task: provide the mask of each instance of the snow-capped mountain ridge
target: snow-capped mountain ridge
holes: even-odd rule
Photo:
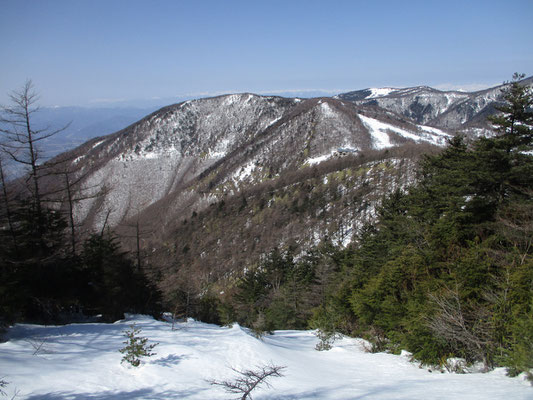
[[[84,172],[90,167],[94,172],[87,177],[86,186],[94,187],[103,182],[110,189],[106,197],[109,204],[98,211],[92,209],[96,202],[88,200],[81,203],[84,218],[92,213],[100,216],[94,223],[101,223],[111,204],[113,211],[109,221],[114,224],[132,215],[132,211],[152,204],[172,192],[189,185],[207,171],[216,171],[220,182],[224,181],[224,176],[234,175],[246,165],[251,163],[257,166],[258,177],[300,167],[309,159],[330,159],[338,148],[349,148],[359,152],[368,149],[381,149],[409,141],[444,145],[447,132],[435,131],[402,120],[393,113],[358,106],[330,98],[309,99],[305,100],[253,95],[246,93],[190,101],[166,107],[123,130],[107,137],[96,139],[77,149],[76,166]],[[150,172],[152,179],[146,180],[145,172]]]
[[[495,107],[501,99],[501,90],[505,85],[473,92],[457,91],[442,91],[426,86],[397,89],[385,88],[381,89],[377,88],[361,90],[340,94],[334,97],[360,105],[374,105],[406,117],[420,124],[424,124],[443,129],[468,132],[476,128],[485,131],[491,130],[486,121],[486,116],[495,112]],[[522,81],[524,85],[533,85],[533,76]]]
[[[170,193],[193,183],[208,173],[216,172],[217,182],[222,182],[227,178],[220,175],[233,176],[248,164],[256,165],[256,174],[247,174],[248,180],[260,179],[266,175],[278,174],[286,170],[333,157],[338,149],[347,148],[360,152],[369,149],[381,149],[407,142],[444,145],[447,135],[459,129],[467,130],[473,127],[482,132],[487,129],[484,116],[492,111],[500,96],[501,87],[470,93],[453,91],[445,92],[423,86],[411,88],[375,88],[341,94],[334,98],[294,99],[271,96],[260,96],[249,93],[224,95],[206,99],[190,100],[162,108],[123,130],[103,138],[97,138],[74,150],[75,167],[79,167],[82,174],[91,169],[85,184],[92,187],[102,183],[110,190],[103,207],[100,202],[100,211],[94,209],[95,203],[88,200],[81,203],[83,219],[89,215],[107,214],[106,208],[113,208],[110,221],[114,223],[131,216],[131,209],[141,209],[158,201]],[[152,179],[146,180],[143,172],[152,171]]]

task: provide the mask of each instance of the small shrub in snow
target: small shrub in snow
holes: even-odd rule
[[[273,332],[268,329],[267,324],[266,318],[264,313],[260,312],[258,316],[251,326],[251,331],[254,336],[258,339],[262,340],[265,335],[267,334],[271,334]]]
[[[256,339],[263,340],[263,339],[269,332],[259,329],[252,328],[251,331],[252,334]]]
[[[6,392],[2,390],[8,385],[9,382],[6,381],[2,379],[0,379],[0,395],[6,396]]]
[[[127,341],[123,342],[126,346],[118,351],[125,354],[121,362],[127,362],[133,366],[136,367],[140,365],[140,357],[149,357],[156,354],[151,352],[158,344],[158,343],[147,345],[148,338],[138,336],[141,331],[140,329],[136,328],[134,324],[131,325],[129,330],[125,331],[124,333],[127,338]]]
[[[371,329],[368,333],[367,339],[368,343],[363,345],[365,351],[369,353],[375,353],[384,352],[391,349],[390,342],[384,335],[381,331],[375,329]]]
[[[333,331],[329,331],[320,329],[318,329],[315,333],[319,340],[319,341],[315,347],[316,351],[326,351],[331,349],[333,344],[336,339],[340,338],[340,335]]]
[[[452,373],[464,374],[464,373],[468,372],[467,369],[468,366],[466,360],[465,360],[461,358],[449,358],[444,360],[441,362],[441,366],[445,368],[447,372]]]

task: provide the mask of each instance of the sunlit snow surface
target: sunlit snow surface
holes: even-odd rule
[[[481,399],[532,399],[533,389],[520,378],[507,378],[502,368],[486,374],[455,374],[432,372],[409,361],[407,357],[381,353],[371,354],[363,351],[363,340],[346,338],[336,342],[332,350],[318,353],[314,348],[318,340],[311,331],[278,331],[259,340],[237,325],[228,328],[191,321],[177,324],[177,329],[173,331],[170,323],[158,321],[142,316],[131,316],[126,320],[111,324],[77,324],[62,326],[17,325],[9,331],[9,341],[0,345],[0,370],[4,380],[10,382],[6,389],[9,399],[16,390],[20,390],[17,399],[45,400],[60,399],[114,399],[223,399],[234,398],[219,387],[210,385],[209,380],[233,379],[235,373],[229,368],[246,369],[270,363],[286,367],[284,377],[271,379],[272,388],[262,387],[254,392],[254,400],[295,399]],[[120,364],[122,354],[117,350],[123,347],[123,332],[133,323],[143,331],[139,335],[149,338],[149,343],[158,342],[155,356],[149,358],[137,369]],[[43,343],[40,352],[34,356],[34,346]]]

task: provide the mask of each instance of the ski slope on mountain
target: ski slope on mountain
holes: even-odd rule
[[[270,379],[271,387],[262,386],[252,393],[255,400],[283,399],[532,399],[533,388],[521,378],[508,378],[502,368],[489,373],[455,374],[430,371],[409,360],[408,356],[399,356],[382,353],[372,354],[364,351],[364,340],[347,338],[336,341],[331,351],[318,352],[314,348],[318,340],[312,331],[278,331],[259,340],[238,325],[223,327],[192,321],[178,323],[172,331],[172,324],[137,315],[112,324],[87,323],[58,326],[18,325],[10,329],[7,342],[0,344],[0,376],[10,384],[4,389],[10,398],[18,390],[17,399],[45,400],[60,399],[78,400],[85,399],[225,399],[237,397],[227,393],[219,386],[210,385],[209,380],[231,380],[236,374],[231,368],[241,370],[269,364],[284,366],[283,377]],[[154,350],[156,355],[146,359],[138,369],[121,364],[122,354],[117,350],[124,347],[124,333],[132,324],[141,329],[140,336],[149,338],[149,343],[159,343]]]

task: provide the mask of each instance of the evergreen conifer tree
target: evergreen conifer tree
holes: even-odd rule
[[[131,325],[129,330],[125,331],[124,333],[127,339],[124,343],[125,347],[119,350],[124,355],[121,362],[126,362],[135,367],[139,367],[142,357],[150,357],[156,354],[151,351],[159,344],[157,343],[147,344],[149,338],[139,336],[141,329],[135,327],[135,325]]]
[[[514,374],[533,368],[530,336],[527,332],[531,325],[531,309],[533,302],[533,241],[532,237],[533,203],[533,100],[532,90],[520,81],[523,76],[515,75],[512,82],[504,87],[500,113],[490,119],[498,131],[496,136],[471,140],[458,136],[451,139],[447,148],[439,154],[426,156],[421,163],[419,181],[404,192],[391,193],[382,203],[375,226],[363,231],[356,250],[344,251],[345,258],[343,262],[351,273],[329,298],[330,303],[337,296],[350,304],[350,310],[355,320],[353,333],[384,343],[391,350],[406,348],[423,362],[438,363],[450,356],[463,357],[469,361],[483,361],[486,366],[507,365]]]

